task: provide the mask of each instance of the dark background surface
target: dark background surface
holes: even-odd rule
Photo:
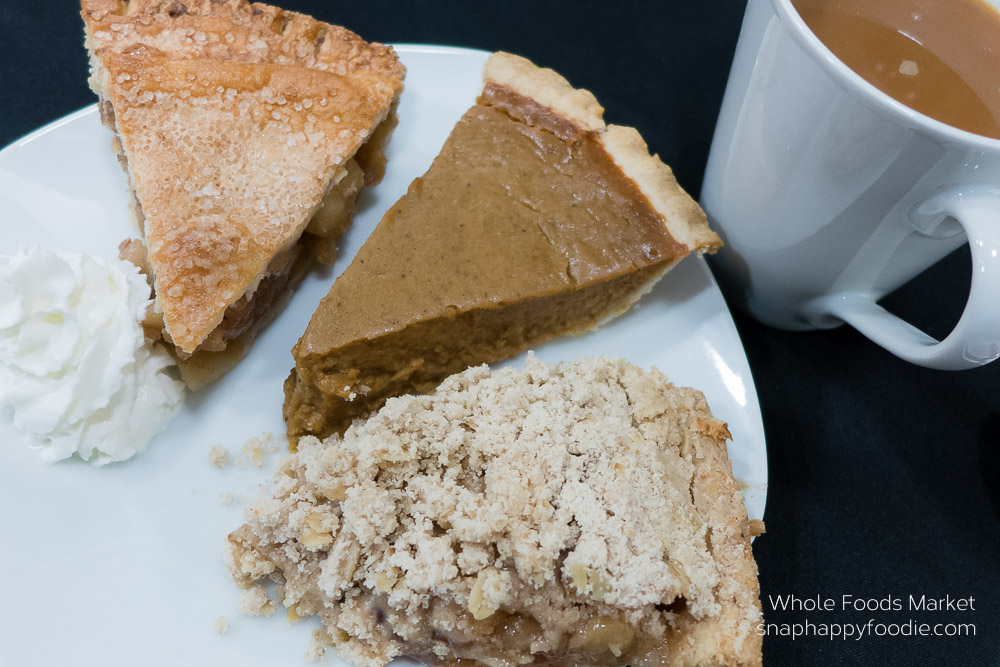
[[[900,361],[848,328],[808,333],[790,333],[768,328],[734,312],[756,382],[768,443],[770,479],[766,516],[767,534],[755,542],[766,621],[770,623],[888,623],[892,622],[975,623],[976,637],[828,639],[824,637],[767,637],[763,648],[768,667],[823,665],[1000,665],[1000,364],[958,373],[932,372]],[[286,0],[283,5],[353,29],[367,39],[395,43],[437,43],[516,52],[563,73],[574,85],[591,89],[606,108],[608,121],[636,126],[691,193],[697,196],[745,4],[737,0],[644,3],[411,1],[358,3]],[[0,146],[95,99],[86,84],[87,62],[77,4],[70,0],[0,1]],[[961,312],[969,284],[969,252],[960,250],[885,300],[888,307],[938,337],[946,334]],[[975,611],[926,613],[839,611],[842,595],[871,599],[930,597],[975,598]],[[838,611],[793,613],[774,610],[769,597],[792,594],[802,598],[835,597]]]

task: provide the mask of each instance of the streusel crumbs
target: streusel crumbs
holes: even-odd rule
[[[269,597],[265,589],[261,586],[252,586],[241,594],[238,606],[240,612],[246,615],[259,616],[271,616],[276,611],[275,603]]]

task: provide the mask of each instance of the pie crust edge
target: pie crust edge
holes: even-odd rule
[[[590,91],[573,87],[564,77],[553,70],[539,67],[526,58],[505,52],[497,52],[490,57],[484,67],[483,78],[486,83],[492,82],[506,87],[547,107],[554,113],[575,125],[583,132],[593,132],[622,173],[632,181],[662,219],[669,234],[688,248],[689,252],[713,253],[723,245],[720,237],[709,228],[705,213],[678,183],[671,169],[656,155],[651,155],[645,142],[637,130],[630,127],[604,124],[603,115],[604,110]]]

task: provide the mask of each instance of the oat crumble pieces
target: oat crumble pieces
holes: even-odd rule
[[[276,608],[274,601],[270,599],[265,589],[261,586],[252,586],[241,594],[239,601],[239,611],[245,615],[260,616],[270,616],[274,613]]]

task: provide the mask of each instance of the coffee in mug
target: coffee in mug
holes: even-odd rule
[[[1000,140],[1000,13],[981,0],[793,0],[792,4],[811,31],[844,63],[878,89],[913,109],[957,128]]]

